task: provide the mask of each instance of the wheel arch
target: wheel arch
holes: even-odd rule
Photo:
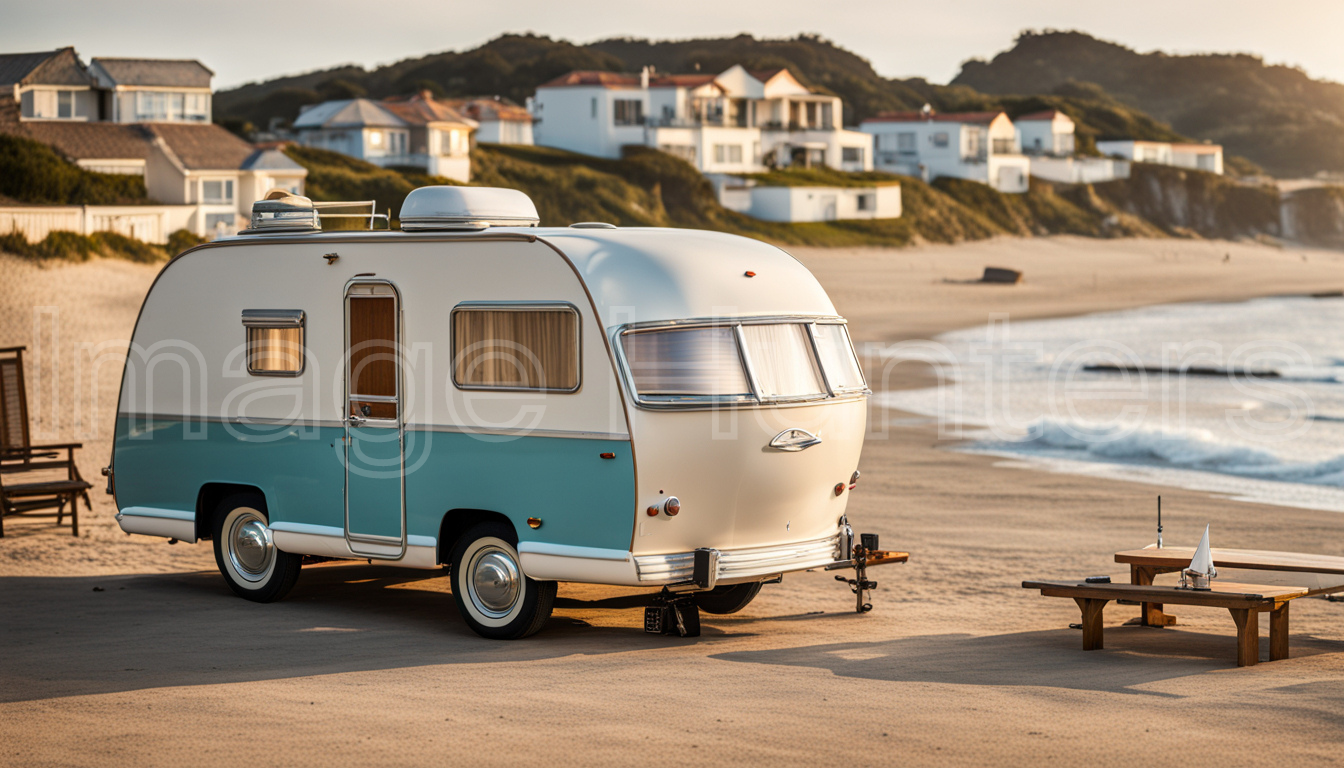
[[[436,559],[438,563],[445,564],[449,562],[455,545],[459,538],[471,528],[483,522],[497,521],[502,523],[514,531],[514,543],[517,543],[517,528],[509,517],[496,511],[479,509],[460,508],[447,511],[442,518],[439,528]]]
[[[266,495],[259,486],[252,485],[222,482],[211,482],[203,484],[198,492],[195,510],[195,520],[197,540],[210,540],[213,536],[213,516],[216,509],[221,502],[231,496],[242,494],[256,494],[265,501]]]

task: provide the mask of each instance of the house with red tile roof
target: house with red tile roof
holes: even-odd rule
[[[999,111],[948,113],[937,113],[926,106],[924,110],[911,112],[886,112],[863,121],[858,130],[871,134],[874,150],[874,167],[879,170],[919,177],[927,181],[940,177],[960,178],[986,184],[1001,192],[1020,193],[1028,190],[1031,160],[1022,153],[1016,128],[1005,112]]]
[[[1119,158],[1129,161],[1168,165],[1219,174],[1223,174],[1223,151],[1221,145],[1209,143],[1180,143],[1132,140],[1103,140],[1096,143],[1098,151],[1105,156]]]
[[[1023,115],[1013,120],[1019,132],[1021,146],[1024,153],[1034,156],[1068,157],[1075,153],[1075,122],[1060,110],[1044,110]]]
[[[532,145],[534,141],[532,116],[527,109],[499,96],[489,98],[485,97],[445,100],[445,104],[477,123],[475,138],[477,142],[499,144]]]
[[[619,158],[624,145],[651,146],[685,159],[705,174],[736,174],[760,172],[772,167],[821,166],[853,171],[872,170],[871,138],[856,131],[844,130],[841,98],[803,86],[787,69],[749,71],[738,64],[719,74],[660,74],[646,67],[640,74],[587,71],[573,71],[539,86],[531,103],[536,144],[602,157]]]

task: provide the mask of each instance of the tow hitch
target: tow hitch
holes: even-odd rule
[[[707,548],[696,549],[694,555],[692,579],[668,585],[654,598],[654,604],[645,608],[645,631],[650,633],[686,637],[697,637],[701,635],[699,609],[694,599],[694,593],[713,590],[716,585],[719,558],[720,554],[718,550]]]
[[[860,544],[854,545],[849,559],[838,561],[826,566],[825,570],[835,570],[852,567],[855,572],[854,579],[839,575],[833,577],[838,581],[847,583],[856,597],[856,612],[861,614],[872,610],[872,604],[865,601],[865,592],[869,592],[878,586],[877,582],[867,578],[867,568],[872,566],[908,562],[909,553],[882,550],[878,548],[880,539],[877,534],[860,533]]]

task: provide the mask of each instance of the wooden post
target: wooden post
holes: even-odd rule
[[[1108,600],[1087,598],[1074,598],[1080,609],[1082,614],[1083,650],[1096,650],[1104,648],[1103,633],[1103,612]]]
[[[1144,626],[1164,627],[1176,624],[1176,617],[1168,614],[1164,613],[1164,605],[1160,603],[1141,603],[1140,623]],[[1152,568],[1136,565],[1131,565],[1131,584],[1148,586],[1153,584],[1155,572]]]
[[[1256,665],[1259,659],[1259,637],[1258,620],[1259,612],[1253,608],[1249,609],[1230,608],[1230,612],[1237,627],[1237,665],[1243,667]]]
[[[1289,658],[1289,607],[1292,602],[1285,602],[1270,612],[1270,660],[1280,660]]]

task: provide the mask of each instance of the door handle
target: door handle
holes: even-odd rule
[[[367,420],[359,416],[351,414],[345,421],[347,425],[353,427],[363,424]]]
[[[778,450],[788,452],[799,452],[822,442],[822,438],[804,429],[794,428],[782,431],[770,441],[769,446]]]

